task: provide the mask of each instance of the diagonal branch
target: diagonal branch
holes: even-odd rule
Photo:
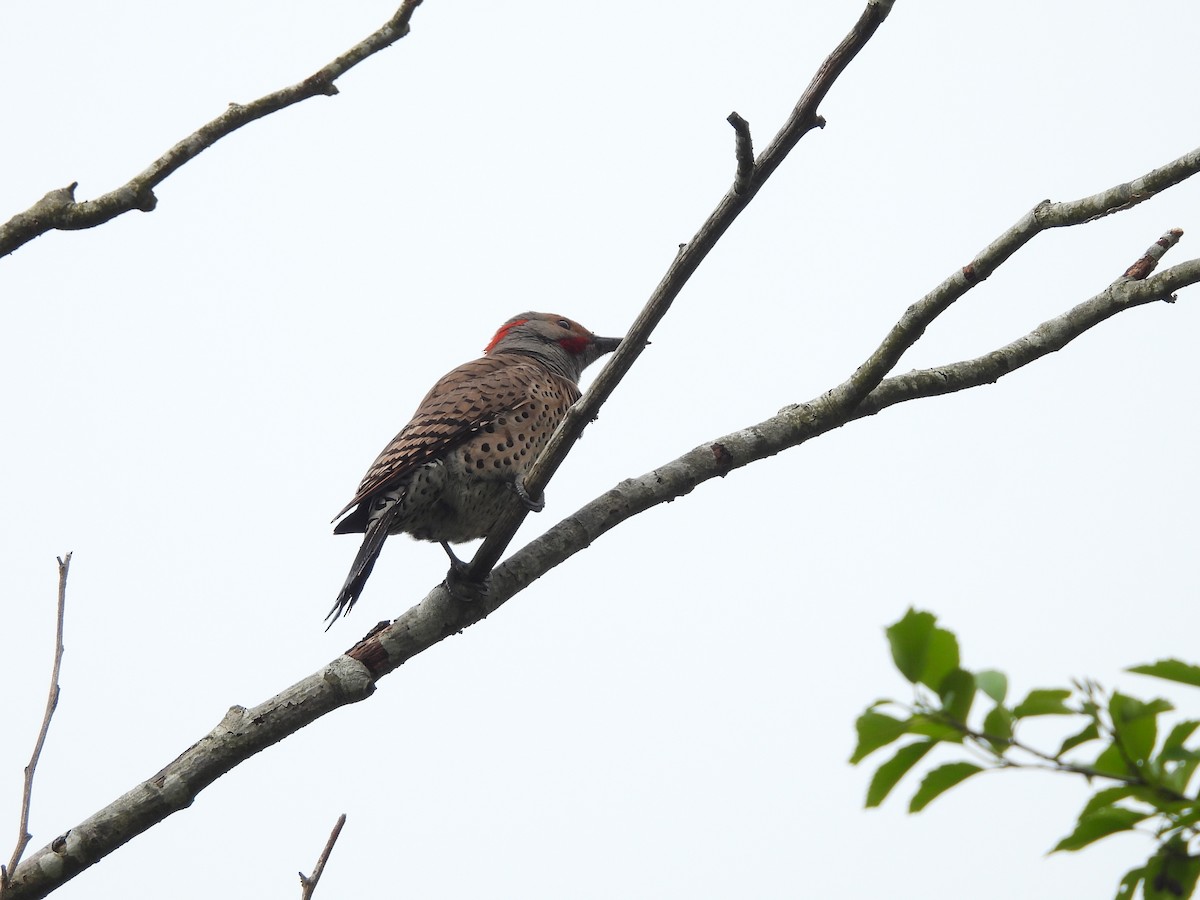
[[[906,400],[928,397],[989,383],[1062,347],[1102,321],[1126,309],[1167,298],[1182,286],[1200,283],[1200,260],[1191,260],[1149,277],[1139,278],[1138,264],[1103,292],[1008,345],[977,359],[890,378],[886,375],[932,320],[1042,229],[1086,221],[1140,201],[1192,175],[1200,165],[1199,150],[1133,182],[1069,204],[1042,204],[986,249],[968,266],[911,307],[873,355],[843,384],[810,403],[788,407],[770,419],[697,448],[643,476],[622,482],[518,551],[493,573],[487,601],[471,604],[454,601],[441,585],[393,623],[383,623],[342,657],[255,708],[233,707],[216,727],[157,774],[51,842],[13,871],[7,900],[41,897],[171,814],[188,806],[205,787],[244,761],[334,709],[370,697],[378,679],[437,642],[483,619],[542,575],[632,515],[692,491],[699,484]],[[727,209],[748,200],[728,194],[690,244],[684,245],[621,347],[555,438],[557,458],[546,451],[539,483],[529,485],[536,495],[561,461],[562,455],[639,355],[650,332],[701,260],[737,214]],[[753,192],[769,172],[764,161],[777,163],[784,128],[757,162],[747,191]],[[872,3],[864,15],[885,10],[886,3]],[[816,123],[794,112],[796,121],[810,129]],[[804,96],[824,96],[812,87]],[[827,60],[825,71],[841,71]]]
[[[57,559],[59,576],[58,589],[55,649],[49,691],[43,719],[29,763],[25,768],[20,817],[18,841],[7,867],[0,866],[0,898],[5,895],[10,873],[14,872],[32,836],[28,830],[34,776],[60,694],[59,680],[64,649],[64,633],[66,586],[72,552]]]
[[[628,518],[687,494],[706,481],[727,475],[730,471],[787,450],[858,419],[866,418],[903,402],[947,394],[996,382],[1006,375],[1060,349],[1100,323],[1125,310],[1157,301],[1169,300],[1176,289],[1200,283],[1200,259],[1192,259],[1142,281],[1122,277],[1099,294],[1037,327],[1025,336],[975,359],[907,373],[883,380],[856,408],[833,416],[827,395],[807,403],[787,407],[771,418],[705,444],[637,478],[628,479],[592,501],[511,556],[494,573],[488,605],[494,608]],[[402,654],[420,651],[408,643],[409,636],[427,633],[430,627],[422,622],[426,606],[442,608],[436,592],[396,622],[401,636],[383,653],[367,653],[369,640],[350,651],[374,668],[382,661],[403,663]]]
[[[205,787],[240,763],[334,709],[372,695],[377,677],[395,668],[408,656],[389,656],[386,651],[380,668],[371,668],[355,657],[345,656],[252,710],[235,705],[215,728],[156,775],[51,842],[13,873],[10,900],[41,897],[177,810],[187,807]],[[850,33],[823,64],[775,139],[755,163],[753,174],[737,194],[730,189],[690,242],[682,247],[622,344],[586,394],[570,411],[526,478],[528,492],[539,495],[575,441],[648,343],[649,335],[703,259],[803,135],[823,123],[815,109],[838,76],[872,36],[891,9],[892,0],[867,0],[867,7]],[[393,637],[399,627],[413,643],[415,653],[487,615],[494,605],[451,603],[444,587],[437,587],[419,608],[436,610],[432,616],[412,618],[410,614],[383,630]],[[514,503],[512,514],[489,535],[472,562],[472,576],[486,575],[499,559],[523,519],[525,510]],[[379,627],[360,644],[365,656],[380,653]],[[407,0],[388,27],[404,16],[402,30],[407,31],[407,17],[421,0]],[[57,224],[31,230],[15,247],[52,227],[69,227]],[[5,251],[4,230],[0,228],[0,256]],[[67,201],[59,197],[50,207],[60,208]]]
[[[1047,229],[1079,225],[1131,207],[1200,172],[1200,147],[1132,181],[1077,200],[1057,203],[1042,201],[979,253],[967,264],[909,307],[876,350],[847,381],[830,392],[829,402],[839,410],[852,409],[875,388],[931,323],[969,290],[984,280],[1038,234]]]
[[[704,259],[791,150],[807,132],[824,124],[816,109],[840,74],[865,46],[892,9],[892,0],[868,0],[866,8],[847,36],[824,61],[775,138],[753,166],[753,173],[743,179],[740,164],[738,178],[689,243],[683,245],[621,344],[579,402],[572,407],[524,479],[529,495],[539,496],[585,429],[649,342],[649,336]],[[487,537],[471,561],[468,578],[481,582],[498,562],[529,511],[516,502]]]
[[[343,656],[255,708],[231,707],[219,724],[154,776],[142,782],[87,819],[52,840],[13,870],[4,900],[26,900],[45,897],[66,882],[173,813],[187,808],[204,788],[242,762],[335,709],[370,696],[376,687],[361,665]]]
[[[336,842],[346,821],[346,814],[342,813],[339,817],[315,866],[311,876],[305,876],[303,872],[299,873],[302,889],[301,900],[311,900]]]
[[[1146,268],[1183,234],[1174,228],[1107,290],[1012,343],[975,360],[884,379],[932,321],[982,278],[965,276],[970,269],[989,274],[1042,229],[1079,224],[1129,206],[1131,188],[1140,201],[1179,182],[1200,170],[1199,149],[1130,183],[1067,203],[1042,202],[994,241],[969,264],[909,307],[881,344],[846,381],[806,404],[790,406],[766,421],[715,440],[646,475],[621,484],[516,553],[493,573],[491,590],[485,602],[473,604],[452,603],[444,589],[435,588],[424,600],[389,625],[383,623],[348,652],[364,663],[377,679],[429,646],[481,620],[529,584],[627,518],[688,493],[704,481],[798,445],[821,434],[905,400],[935,396],[989,383],[1062,347],[1092,327],[1123,310],[1157,300],[1169,300],[1176,289],[1200,282],[1200,261],[1187,262],[1141,281],[1127,273]],[[606,376],[619,360],[615,359],[600,375]],[[573,410],[589,400],[590,391]]]
[[[1101,293],[1000,349],[972,360],[885,379],[856,408],[838,417],[827,416],[825,399],[789,407],[767,420],[699,447],[641,477],[620,483],[521,549],[496,570],[486,602],[455,602],[441,585],[393,623],[385,623],[332,663],[255,708],[232,707],[219,725],[152,778],[140,784],[39,851],[14,872],[7,900],[43,897],[65,881],[174,812],[187,807],[204,788],[242,762],[331,711],[371,696],[377,680],[434,644],[478,622],[541,576],[629,517],[690,492],[701,483],[800,444],[843,425],[908,400],[934,396],[986,384],[1059,349],[1100,322],[1127,309],[1168,298],[1181,287],[1200,283],[1200,260],[1196,258],[1142,280],[1123,276]]]
[[[412,14],[423,0],[405,0],[397,11],[383,26],[312,75],[298,83],[274,92],[245,105],[234,103],[223,113],[177,143],[144,170],[119,187],[92,200],[76,202],[73,195],[78,183],[48,192],[41,200],[0,226],[0,257],[7,256],[23,245],[51,230],[76,230],[95,227],[131,210],[152,211],[158,202],[153,189],[179,168],[229,134],[251,122],[317,95],[333,96],[339,92],[334,82],[343,74],[370,56],[390,46],[409,33]]]

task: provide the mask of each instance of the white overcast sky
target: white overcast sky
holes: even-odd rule
[[[242,129],[159,186],[159,207],[86,232],[48,234],[0,262],[2,413],[0,853],[7,860],[51,658],[56,555],[73,549],[62,698],[38,775],[31,826],[37,848],[153,774],[215,725],[231,704],[255,705],[334,658],[377,620],[400,614],[444,575],[437,546],[392,540],[354,614],[327,634],[321,626],[357,546],[328,523],[434,379],[479,351],[504,318],[528,308],[567,313],[601,334],[620,333],[733,178],[732,109],[744,115],[764,147],[816,68],[861,12],[861,0],[591,3],[425,0],[410,36],[341,79],[339,97],[316,99]],[[1153,842],[1127,835],[1073,856],[1044,854],[1072,827],[1087,785],[1038,773],[979,777],[910,818],[907,781],[882,811],[861,809],[871,769],[849,767],[856,715],[879,695],[906,697],[882,633],[910,604],[935,611],[962,639],[965,666],[1008,670],[1016,693],[1086,675],[1141,695],[1164,691],[1122,667],[1170,655],[1199,661],[1196,366],[1200,295],[1191,288],[1177,302],[1130,310],[1058,353],[986,389],[902,406],[715,482],[621,526],[480,624],[403,666],[367,702],[338,711],[224,776],[181,812],[62,888],[58,897],[290,897],[342,811],[350,816],[317,897],[500,898],[1107,897]],[[898,0],[893,15],[824,101],[828,127],[807,137],[699,271],[517,539],[528,539],[613,485],[840,382],[906,308],[1043,198],[1071,200],[1143,174],[1200,144],[1200,7],[1194,0],[976,3]],[[75,180],[82,200],[117,186],[216,113],[307,76],[386,20],[393,2],[45,3],[0,6],[0,55],[8,73],[0,148],[0,218]],[[957,361],[1001,345],[1104,288],[1169,227],[1187,232],[1167,263],[1200,255],[1200,180],[1118,216],[1041,237],[936,323],[899,370]],[[1038,725],[1026,737],[1053,748],[1062,731]],[[1197,718],[1200,693],[1169,693]]]

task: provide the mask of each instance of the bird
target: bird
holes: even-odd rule
[[[618,347],[622,339],[597,336],[572,319],[553,313],[525,312],[508,319],[496,332],[480,357],[453,369],[434,384],[408,422],[371,464],[351,501],[334,518],[335,534],[362,533],[365,537],[327,619],[330,625],[355,607],[388,535],[407,533],[417,540],[439,542],[451,560],[448,585],[467,568],[449,545],[485,537],[515,498],[532,511],[540,511],[545,501],[528,496],[523,479],[567,411],[581,396],[578,382],[585,367]]]

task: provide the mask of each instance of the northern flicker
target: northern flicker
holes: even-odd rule
[[[331,623],[354,606],[388,535],[405,532],[420,540],[440,542],[452,561],[451,574],[463,567],[448,545],[485,537],[509,504],[518,499],[535,512],[543,506],[524,490],[523,478],[569,408],[580,396],[578,382],[584,367],[617,347],[621,339],[598,337],[574,321],[555,314],[528,312],[512,317],[500,327],[479,358],[455,368],[439,380],[421,402],[411,420],[382,451],[365,474],[352,501],[337,515],[335,533],[364,533],[364,540],[329,616]]]

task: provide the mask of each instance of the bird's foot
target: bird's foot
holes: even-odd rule
[[[451,566],[447,573],[444,584],[450,596],[461,602],[474,603],[486,600],[490,591],[487,581],[473,581],[467,575],[467,568],[465,564],[461,569],[455,566]]]
[[[448,592],[453,598],[462,602],[480,602],[488,597],[489,589],[487,581],[476,581],[469,576],[470,565],[457,557],[446,542],[441,542],[444,549],[451,561],[451,566],[447,573],[444,583]]]
[[[531,512],[538,513],[544,509],[545,505],[544,497],[535,500],[531,497],[526,488],[524,482],[524,475],[518,475],[516,479],[512,484],[515,491],[526,509]]]

